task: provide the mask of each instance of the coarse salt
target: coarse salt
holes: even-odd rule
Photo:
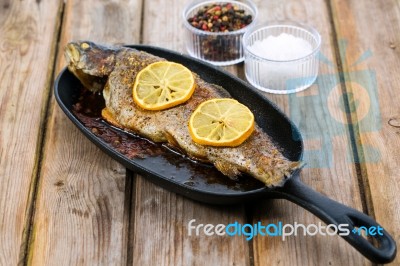
[[[312,48],[311,44],[307,41],[301,38],[296,37],[290,34],[282,33],[277,36],[269,36],[262,40],[258,40],[253,43],[248,49],[254,54],[269,60],[280,61],[295,60],[306,56],[312,54]]]

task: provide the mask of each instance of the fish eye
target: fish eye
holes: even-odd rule
[[[88,49],[89,48],[89,44],[85,42],[84,42],[80,45],[82,49]]]

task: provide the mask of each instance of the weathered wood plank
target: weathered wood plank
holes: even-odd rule
[[[36,178],[39,161],[46,107],[50,89],[50,78],[53,71],[52,59],[55,52],[55,42],[59,21],[61,1],[50,1],[42,2],[33,1],[0,1],[0,76],[1,80],[0,91],[0,239],[0,265],[15,265],[24,260],[27,237],[32,210],[32,203],[33,189],[36,183]]]
[[[160,188],[141,177],[137,177],[134,201],[132,205],[134,209],[132,216],[132,229],[131,233],[133,251],[132,258],[133,265],[249,265],[249,258],[248,245],[243,237],[215,236],[207,236],[203,233],[195,236],[195,230],[190,231],[193,235],[189,235],[188,222],[194,219],[193,226],[201,224],[227,224],[236,222],[245,223],[243,210],[240,206],[226,207],[216,207],[194,202],[188,199]]]
[[[226,224],[237,221],[245,224],[245,215],[243,206],[228,207],[215,207],[195,202],[160,188],[140,177],[137,177],[132,205],[132,230],[130,234],[132,245],[132,261],[134,265],[249,265],[249,254],[248,245],[243,237],[236,237],[207,236],[203,234],[199,236],[189,236],[187,226],[190,220],[196,219],[195,225],[200,224]],[[184,6],[188,1],[177,0],[169,1],[152,0],[145,2],[143,22],[143,43],[157,45],[186,53],[183,42],[183,27],[181,15]],[[160,12],[167,12],[168,15],[159,16]],[[232,72],[236,71],[236,67],[229,67]]]
[[[36,213],[34,220],[29,262],[34,265],[120,265],[126,263],[128,238],[129,210],[126,206],[129,202],[125,199],[130,197],[130,182],[127,183],[125,168],[104,154],[86,139],[72,124],[65,116],[52,99],[49,119],[38,191]],[[128,43],[137,42],[139,38],[141,5],[141,1],[79,1],[71,0],[66,2],[59,52],[57,73],[65,65],[62,49],[69,40],[84,39],[106,43]]]
[[[348,132],[347,124],[339,123],[333,118],[338,117],[346,121],[346,114],[338,108],[327,109],[328,103],[336,104],[342,92],[336,88],[340,83],[335,60],[336,56],[332,39],[332,28],[329,18],[329,12],[325,1],[293,1],[286,1],[255,1],[259,8],[260,22],[273,21],[288,19],[312,25],[317,28],[322,37],[322,45],[321,52],[327,60],[320,62],[320,75],[317,83],[307,90],[303,92],[286,96],[266,94],[268,98],[278,104],[299,127],[305,141],[305,155],[304,160],[308,165],[302,172],[301,179],[313,188],[331,198],[362,211],[362,201],[360,196],[356,169],[351,161],[352,153]],[[256,237],[254,241],[254,265],[370,265],[367,260],[338,236],[317,236],[293,236],[284,241],[279,237]],[[253,210],[254,217],[253,222],[261,221],[265,224],[272,223],[294,224],[294,222],[305,224],[318,224],[320,220],[300,207],[283,200],[264,201]]]
[[[399,195],[400,187],[400,175],[399,171],[400,159],[400,97],[399,93],[400,79],[398,74],[400,70],[400,7],[398,1],[336,1],[331,1],[338,38],[347,41],[347,46],[341,45],[341,59],[343,65],[346,90],[354,95],[352,119],[356,132],[358,153],[370,212],[375,215],[376,220],[384,226],[394,237],[396,242],[400,244],[400,199]],[[393,265],[400,265],[400,259],[398,255]],[[365,109],[361,104],[366,105]]]

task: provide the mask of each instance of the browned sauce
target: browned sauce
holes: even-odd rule
[[[154,143],[133,133],[122,130],[112,126],[101,118],[101,111],[105,105],[104,100],[101,94],[94,94],[82,88],[77,102],[73,106],[73,112],[80,121],[96,136],[116,151],[134,162],[139,162],[150,170],[157,172],[174,181],[194,188],[203,189],[212,192],[226,192],[230,190],[241,191],[248,191],[263,187],[262,183],[255,179],[244,175],[235,180],[230,179],[221,173],[211,165],[194,161],[183,155],[171,149],[165,144]]]

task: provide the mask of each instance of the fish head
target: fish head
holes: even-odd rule
[[[117,48],[110,48],[88,41],[69,42],[65,47],[64,54],[68,64],[68,68],[82,83],[88,90],[97,91],[103,88],[108,76],[114,68],[116,55],[119,49]]]

